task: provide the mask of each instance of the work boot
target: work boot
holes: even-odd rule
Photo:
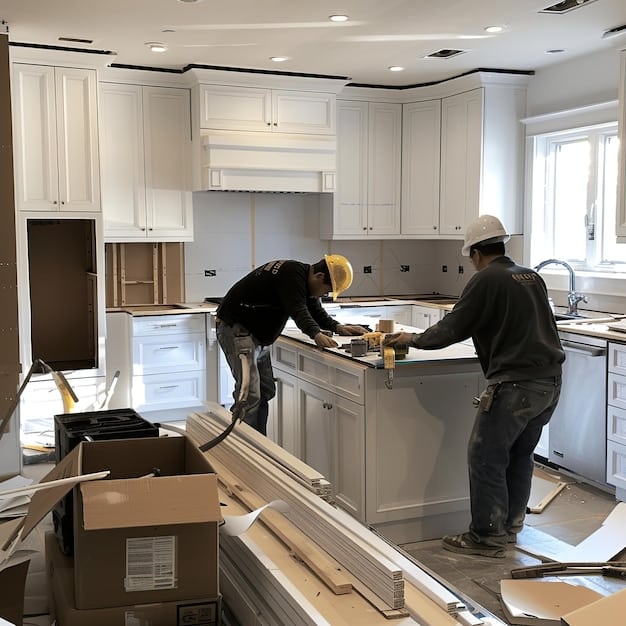
[[[485,556],[495,558],[504,558],[506,550],[502,547],[494,546],[490,546],[476,542],[471,537],[468,532],[458,535],[447,535],[442,538],[442,547],[447,550],[452,552],[469,555]]]

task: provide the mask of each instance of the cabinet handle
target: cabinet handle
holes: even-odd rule
[[[271,122],[267,122],[267,124],[266,122],[267,126],[271,126]]]
[[[155,324],[154,323],[153,328],[173,328],[177,327],[177,324],[175,323],[165,323],[161,324]]]
[[[364,226],[363,229],[364,231],[367,230],[367,227]]]
[[[158,348],[158,350],[172,350],[177,349],[181,346],[174,345],[176,346],[163,346]]]
[[[145,232],[147,230],[145,229],[147,228],[143,227],[142,226],[141,231]]]
[[[433,230],[437,230],[437,226],[435,224],[433,227]]]
[[[276,122],[273,123],[274,126],[278,126],[278,123]]]
[[[59,203],[58,202],[57,200],[53,200],[52,203],[53,204],[55,205]]]
[[[159,390],[164,390],[175,389],[179,386],[177,385],[169,385],[165,386],[161,386],[160,385]]]

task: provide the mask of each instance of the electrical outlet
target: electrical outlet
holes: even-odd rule
[[[363,267],[363,272],[366,274],[371,274],[372,272],[372,266],[370,265]]]
[[[214,269],[205,269],[204,272],[204,276],[207,277],[215,277],[216,275],[216,270]]]
[[[458,268],[458,272],[459,274],[463,274],[464,272],[464,267],[461,265],[459,265]]]
[[[403,272],[409,272],[410,268],[410,266],[408,265],[401,265],[400,267],[400,271]]]
[[[442,265],[442,271],[443,273],[447,273],[448,269],[447,265]]]

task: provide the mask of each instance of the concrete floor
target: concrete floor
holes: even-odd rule
[[[467,604],[479,612],[482,608],[507,623],[502,610],[499,596],[500,580],[511,577],[511,569],[539,564],[549,559],[538,558],[537,554],[556,554],[562,544],[576,545],[598,529],[617,503],[613,495],[588,484],[575,482],[571,479],[563,479],[568,483],[540,513],[527,515],[523,532],[519,535],[517,544],[509,546],[506,557],[502,559],[461,555],[445,551],[441,546],[440,540],[425,541],[402,546],[406,553],[437,577],[446,581],[452,589],[467,600]],[[605,595],[615,592],[626,587],[626,581],[606,578],[600,575],[582,576],[563,575],[559,577],[547,577],[542,580],[557,580],[587,586]],[[619,557],[624,560],[624,552]]]

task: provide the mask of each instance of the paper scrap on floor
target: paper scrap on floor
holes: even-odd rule
[[[563,626],[603,626],[616,623],[614,618],[626,615],[626,589],[600,599],[595,602],[586,605],[561,617]]]
[[[616,557],[626,546],[626,536],[623,530],[626,526],[626,503],[620,502],[607,517],[600,528],[578,544],[566,549],[558,555],[557,561],[566,562],[599,562],[608,561]]]
[[[501,602],[505,615],[510,624],[525,626],[560,626],[562,616],[603,598],[601,594],[584,586],[558,581],[503,579],[500,584]]]

